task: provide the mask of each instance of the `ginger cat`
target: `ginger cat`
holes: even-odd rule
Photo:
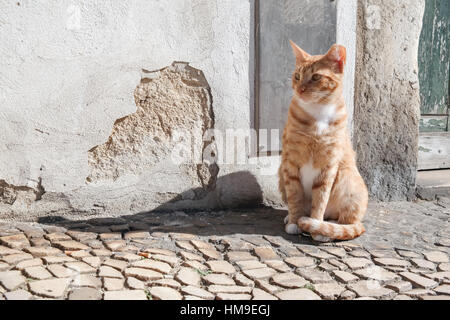
[[[279,171],[279,189],[289,212],[285,220],[287,234],[297,234],[302,231],[309,232],[316,241],[327,241],[331,239],[348,240],[359,236],[366,231],[361,221],[367,209],[368,199],[368,190],[356,166],[355,154],[352,148],[346,124],[347,117],[343,93],[344,68],[346,60],[346,48],[339,45],[333,45],[325,55],[313,56],[308,54],[291,41],[291,45],[296,57],[296,67],[292,77],[292,85],[294,93],[282,139],[282,161]],[[325,219],[338,222],[326,222]]]

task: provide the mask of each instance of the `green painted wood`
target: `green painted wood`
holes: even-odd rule
[[[419,48],[419,68],[420,94],[422,103],[421,107],[421,111],[423,115],[431,114],[436,115],[448,115],[449,101],[449,81],[450,59],[449,51],[450,19],[450,0],[426,0],[426,6],[423,21],[423,27],[420,39]]]
[[[448,131],[447,125],[448,121],[448,116],[429,116],[423,115],[420,120],[420,132],[443,132]]]

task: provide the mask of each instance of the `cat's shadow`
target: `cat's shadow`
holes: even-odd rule
[[[179,209],[180,204],[179,196],[171,199],[153,210],[129,215],[114,215],[104,218],[93,218],[81,220],[73,220],[57,215],[48,216],[39,218],[38,222],[42,224],[64,227],[69,230],[104,233],[109,232],[118,232],[125,233],[129,231],[142,230],[150,232],[175,233],[187,233],[202,236],[228,236],[232,238],[245,238],[250,239],[254,236],[277,236],[294,243],[311,243],[311,238],[303,236],[289,235],[284,231],[284,219],[287,214],[287,210],[282,208],[276,209],[263,204],[263,193],[259,184],[254,176],[249,171],[239,171],[217,178],[215,190],[209,193],[205,198],[201,199],[206,207],[212,199],[220,207],[205,209]],[[186,193],[198,193],[198,188],[186,191]],[[189,208],[189,201],[183,204]]]

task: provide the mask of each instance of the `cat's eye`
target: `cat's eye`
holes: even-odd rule
[[[300,79],[300,74],[299,73],[295,73],[295,77],[294,75],[295,79],[295,80],[299,81]]]
[[[314,81],[318,81],[323,77],[319,74],[315,74],[312,76],[312,80]]]

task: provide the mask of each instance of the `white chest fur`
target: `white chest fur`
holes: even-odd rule
[[[302,184],[304,191],[304,193],[307,198],[311,198],[313,184],[320,172],[320,170],[313,167],[313,163],[311,158],[308,163],[302,166],[299,171],[300,180]]]
[[[326,105],[320,105],[312,104],[305,102],[301,99],[297,97],[298,101],[298,105],[306,112],[316,120],[317,131],[318,135],[324,133],[328,128],[330,123],[338,118],[340,115],[336,110],[336,105],[332,104]]]

